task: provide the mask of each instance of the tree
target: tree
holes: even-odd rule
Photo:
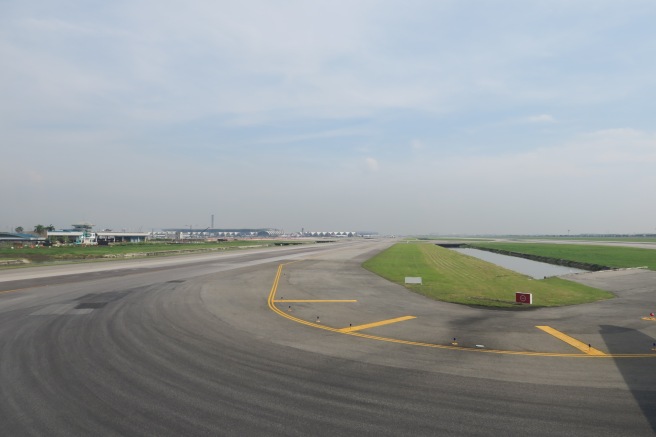
[[[34,232],[39,235],[43,235],[46,231],[45,227],[43,225],[39,224],[34,227]]]
[[[18,233],[22,233],[24,230],[25,229],[21,226],[19,226],[15,228],[15,232]]]
[[[45,230],[50,232],[55,231],[55,227],[51,224],[49,226],[45,227]]]

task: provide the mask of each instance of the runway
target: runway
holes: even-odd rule
[[[656,322],[641,319],[656,305],[654,271],[578,275],[575,280],[611,290],[619,296],[614,300],[575,307],[514,312],[485,310],[431,301],[361,269],[360,263],[392,242],[368,240],[166,259],[0,271],[0,418],[4,435],[313,435],[575,435],[580,436],[653,435],[656,429],[656,378],[651,347],[656,338]],[[604,356],[591,356],[535,327],[546,324],[597,348]],[[535,356],[534,352],[550,353],[554,356]],[[493,353],[489,350],[519,353]]]

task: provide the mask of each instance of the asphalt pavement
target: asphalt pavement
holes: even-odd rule
[[[141,261],[99,266],[59,266],[54,276],[41,269],[0,270],[0,419],[4,435],[390,435],[575,435],[580,436],[653,435],[656,429],[656,363],[652,346],[656,338],[656,322],[645,317],[656,307],[656,273],[645,270],[578,274],[570,279],[615,292],[616,299],[581,306],[527,311],[496,311],[431,301],[362,269],[360,263],[392,242],[369,240],[321,245]],[[535,327],[547,325],[601,352],[593,356]]]

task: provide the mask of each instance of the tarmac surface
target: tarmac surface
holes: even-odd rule
[[[654,435],[656,428],[656,323],[648,314],[656,309],[656,272],[641,270],[573,274],[569,279],[614,292],[616,299],[571,307],[516,311],[488,310],[432,301],[362,269],[359,264],[393,242],[367,240],[362,241],[158,259],[8,270],[0,270],[0,418],[4,435],[512,435]],[[564,336],[560,339],[535,326],[548,326]]]

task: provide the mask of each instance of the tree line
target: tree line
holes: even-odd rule
[[[45,236],[48,231],[54,231],[55,227],[51,224],[49,226],[45,226],[40,224],[34,226],[33,233],[34,233],[41,236]],[[21,226],[19,226],[15,228],[15,232],[18,233],[22,233],[26,230]]]

